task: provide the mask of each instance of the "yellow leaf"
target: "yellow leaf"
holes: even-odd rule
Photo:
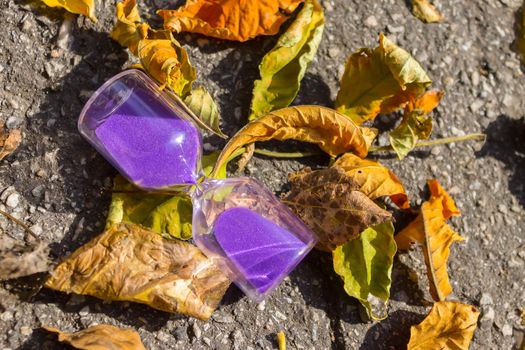
[[[187,0],[185,5],[176,10],[161,10],[157,12],[164,20],[164,27],[176,32],[191,32],[226,40],[245,41],[260,35],[273,35],[277,33],[281,25],[297,7],[303,0],[226,0]]]
[[[345,67],[345,71],[341,80],[341,86],[336,99],[336,109],[341,113],[346,115],[359,125],[368,120],[372,120],[380,113],[389,113],[404,106],[409,101],[420,95],[431,82],[426,73],[416,60],[407,52],[396,45],[381,33],[378,47],[374,49],[363,48],[350,56]]]
[[[395,236],[396,242],[399,250],[408,250],[415,242],[422,244],[424,243],[424,224],[422,215],[420,212],[417,217],[407,226]],[[445,220],[448,220],[450,217],[460,215],[460,212],[457,208],[454,201],[446,191],[441,186],[437,180],[431,179],[426,182],[430,192],[430,200],[434,200],[441,201],[443,209],[442,214]]]
[[[425,242],[423,248],[427,269],[427,273],[430,283],[430,292],[434,300],[439,301],[443,301],[452,291],[447,271],[447,263],[450,253],[450,246],[455,241],[461,241],[465,239],[458,234],[445,222],[443,202],[438,198],[425,202],[422,206],[421,212],[424,224]]]
[[[63,8],[69,12],[76,14],[80,14],[89,17],[93,22],[97,22],[95,11],[95,4],[94,0],[42,0],[46,5],[50,7],[56,7]]]
[[[426,23],[433,23],[440,22],[444,20],[444,16],[437,10],[435,6],[431,4],[428,0],[413,0],[412,12],[417,18]]]
[[[123,46],[128,47],[132,53],[136,55],[140,60],[140,64],[147,74],[161,84],[161,88],[168,86],[178,95],[184,97],[191,91],[192,84],[196,77],[196,72],[190,61],[186,51],[173,37],[170,31],[166,30],[154,30],[146,23],[141,22],[140,17],[135,0],[126,0],[121,3],[117,3],[117,22],[112,30],[111,37]]]
[[[15,129],[9,130],[4,126],[4,122],[0,121],[0,160],[1,160],[15,151],[20,144],[22,140],[22,134],[19,129]]]
[[[117,17],[117,21],[111,33],[111,38],[118,42],[121,46],[126,47],[135,55],[137,55],[137,48],[138,42],[142,39],[137,27],[141,24],[141,20],[138,9],[136,5],[136,0],[125,0],[122,2],[117,3],[116,7]]]
[[[404,209],[409,208],[409,203],[407,195],[402,184],[395,174],[387,168],[382,165],[378,162],[360,158],[351,153],[347,153],[337,159],[333,166],[343,169],[348,176],[359,186],[359,190],[368,196],[372,200],[388,195],[395,204]]]
[[[282,331],[281,331],[277,333],[277,338],[278,346],[279,350],[286,350],[286,337],[284,332]]]
[[[51,333],[57,333],[59,342],[64,342],[75,348],[85,350],[111,350],[115,349],[124,350],[146,350],[146,349],[141,341],[139,334],[133,329],[123,329],[115,326],[104,324],[99,324],[74,333],[63,332],[57,329],[50,327],[42,327]]]
[[[452,350],[468,350],[472,338],[476,329],[479,312],[477,309],[470,305],[458,302],[441,302],[435,303],[426,318],[419,325],[411,327],[411,335],[407,350],[425,350],[429,349]]]
[[[353,152],[360,157],[366,157],[369,147],[376,135],[377,130],[359,127],[343,115],[329,108],[318,106],[294,106],[272,112],[251,122],[241,129],[236,135],[232,137],[219,156],[213,172],[214,175],[225,161],[229,159],[230,155],[243,146],[258,141],[265,141],[273,139],[282,141],[290,139],[317,144],[325,152],[333,156],[349,151]]]
[[[195,246],[187,242],[171,239],[166,239],[154,232],[145,230],[142,226],[127,224],[117,224],[78,249],[56,267],[51,277],[46,283],[46,287],[68,293],[74,293],[94,296],[106,300],[113,300],[143,303],[162,311],[184,313],[203,320],[208,319],[217,306],[230,283],[226,276]]]
[[[433,90],[425,93],[414,101],[410,101],[407,105],[402,121],[389,135],[391,146],[397,154],[399,159],[403,159],[416,145],[419,139],[429,139],[432,129],[432,118],[427,114],[437,107],[444,93],[443,91]]]
[[[277,109],[287,107],[295,98],[299,90],[301,81],[309,64],[317,51],[322,35],[324,27],[324,16],[322,8],[316,0],[307,0],[289,28],[282,34],[274,47],[263,58],[259,66],[260,75],[261,79],[254,82],[253,96],[251,103],[251,113],[248,120],[255,119]]]

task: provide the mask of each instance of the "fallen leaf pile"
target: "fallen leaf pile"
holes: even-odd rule
[[[291,106],[300,89],[301,82],[320,45],[325,21],[323,9],[317,0],[189,0],[177,9],[162,9],[157,12],[164,21],[164,29],[155,29],[141,19],[135,0],[125,0],[116,4],[116,21],[110,36],[141,62],[133,67],[141,69],[157,82],[170,98],[177,99],[201,128],[226,138],[220,127],[220,111],[211,93],[204,86],[193,87],[197,73],[185,48],[174,36],[180,32],[189,32],[213,38],[241,42],[263,36],[280,35],[259,64],[259,79],[254,82],[248,122],[234,135],[220,152],[203,155],[202,166],[205,177],[226,178],[228,163],[241,155],[241,169],[255,153],[289,158],[290,154],[258,149],[256,142],[292,140],[314,144],[326,158],[328,166],[308,168],[289,174],[290,189],[280,199],[318,235],[318,249],[331,254],[334,270],[347,294],[359,301],[371,320],[381,320],[387,317],[395,253],[420,246],[426,263],[430,294],[435,302],[425,321],[412,328],[408,349],[467,349],[474,333],[479,312],[471,305],[446,300],[452,292],[447,266],[452,242],[464,240],[446,221],[460,213],[453,200],[436,180],[428,180],[430,198],[417,209],[418,216],[400,232],[395,232],[393,212],[414,212],[402,182],[392,171],[375,160],[366,158],[370,152],[387,149],[394,151],[400,160],[432,135],[432,114],[444,96],[443,91],[429,89],[432,81],[420,63],[408,52],[380,32],[377,47],[358,49],[347,58],[334,106],[301,105]],[[169,313],[181,313],[207,321],[218,306],[231,281],[192,242],[192,202],[187,193],[140,191],[118,175],[114,180],[105,231],[60,261],[44,285],[57,291],[94,296],[103,300],[137,302]],[[145,349],[137,332],[108,325],[97,325],[75,333],[62,332],[52,328],[45,329],[58,334],[58,339],[80,349]],[[47,249],[43,243],[24,250],[3,236],[0,240],[0,279],[13,278],[48,270]],[[57,6],[95,20],[94,2],[89,0],[43,0],[50,6]],[[427,23],[440,22],[444,17],[427,0],[413,0],[411,9],[416,17]],[[21,130],[5,130],[3,123],[0,127],[0,160],[12,153],[21,142]],[[372,124],[379,115],[395,119],[395,125],[382,140],[389,140],[389,145],[374,145],[378,132]],[[241,195],[215,209],[220,212],[241,202],[271,214],[275,208],[248,196]],[[285,334],[278,332],[279,349],[286,349]]]

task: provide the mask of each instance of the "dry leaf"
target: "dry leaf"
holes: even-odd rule
[[[359,190],[368,196],[372,200],[385,196],[389,196],[396,205],[404,209],[409,208],[409,201],[403,185],[394,173],[382,165],[378,162],[360,158],[348,152],[336,160],[333,166],[343,169],[348,176],[359,186]]]
[[[407,250],[415,243],[423,244],[425,239],[424,236],[424,226],[422,214],[421,213],[407,226],[395,236],[397,246],[399,250]],[[460,215],[460,211],[457,208],[454,201],[446,191],[441,186],[437,180],[428,180],[427,183],[430,193],[430,200],[438,200],[442,202],[443,208],[443,216],[446,221],[451,217]]]
[[[397,154],[399,159],[403,159],[416,145],[419,139],[429,139],[432,129],[432,118],[427,114],[437,107],[444,93],[443,91],[434,90],[425,92],[425,93],[414,101],[410,101],[407,105],[402,122],[391,132],[389,136],[391,146]]]
[[[4,122],[0,120],[0,160],[4,159],[4,158],[12,153],[20,145],[22,138],[22,134],[19,129],[15,129],[9,130],[4,126]]]
[[[374,119],[379,113],[388,113],[403,107],[409,101],[422,93],[431,82],[430,78],[419,64],[409,53],[397,46],[381,33],[379,41],[379,47],[372,49],[363,48],[350,56],[345,67],[345,71],[341,80],[341,86],[336,99],[336,110],[346,115],[358,124]]]
[[[417,18],[426,23],[435,23],[440,22],[444,20],[444,16],[437,10],[435,6],[431,4],[428,0],[413,0],[412,12]]]
[[[25,244],[4,234],[0,234],[0,280],[4,280],[17,278],[30,275],[37,273],[48,271],[49,265],[48,255],[49,251],[47,244],[41,243]]]
[[[277,333],[277,337],[278,349],[281,350],[286,350],[286,337],[284,332],[282,331],[281,331]]]
[[[186,96],[192,88],[192,84],[196,77],[196,72],[190,61],[186,51],[174,38],[170,31],[166,30],[154,30],[147,24],[141,22],[135,0],[127,0],[117,4],[117,22],[112,30],[111,37],[122,45],[129,48],[131,52],[138,56],[141,65],[148,75],[159,82],[162,88],[168,86],[179,96]]]
[[[430,349],[453,350],[468,350],[472,338],[476,329],[479,315],[479,311],[471,305],[451,301],[447,302],[436,302],[426,318],[419,325],[411,327],[411,335],[407,350],[425,350]]]
[[[115,326],[104,324],[99,324],[74,333],[63,332],[57,329],[50,327],[44,327],[47,331],[57,333],[59,342],[64,342],[75,348],[85,350],[146,350],[142,342],[138,333],[132,329],[123,329]]]
[[[93,22],[97,22],[95,11],[95,0],[42,0],[46,5],[50,7],[56,7],[63,8],[69,12],[76,14],[80,14],[89,17]]]
[[[185,5],[176,10],[160,10],[156,12],[164,19],[164,27],[177,32],[191,32],[221,39],[240,41],[245,41],[260,35],[273,35],[277,33],[281,25],[297,7],[303,0],[245,0],[241,1],[235,0],[187,0]]]
[[[369,147],[378,132],[374,129],[358,127],[349,119],[334,110],[319,106],[294,106],[275,111],[251,122],[241,129],[227,144],[219,157],[214,169],[215,174],[235,150],[254,142],[275,139],[280,141],[291,139],[317,144],[324,151],[332,156],[338,155],[345,152],[350,151],[363,158],[367,155]]]
[[[430,292],[434,300],[438,301],[442,301],[452,292],[452,288],[450,284],[446,266],[450,252],[450,245],[455,241],[461,241],[464,239],[452,229],[445,221],[452,216],[459,215],[460,213],[452,199],[436,180],[429,180],[428,184],[431,194],[429,201],[424,202],[421,208],[421,212],[416,219],[412,222],[395,237],[399,249],[407,249],[415,242],[423,244],[423,249],[428,276],[430,284]]]
[[[387,303],[390,297],[391,275],[394,257],[396,253],[396,245],[393,237],[394,229],[392,222],[388,222],[368,228],[361,233],[357,239],[351,240],[333,251],[333,263],[335,272],[344,280],[344,288],[347,294],[359,300],[366,310],[371,319],[380,320],[387,317]]]
[[[258,118],[276,109],[287,107],[295,98],[299,90],[301,81],[309,64],[317,51],[322,35],[324,27],[324,16],[323,11],[317,0],[307,0],[290,27],[282,34],[274,47],[263,58],[259,68],[261,79],[254,82],[253,95],[249,120]]]
[[[146,230],[137,225],[119,224],[112,227],[77,250],[57,266],[51,277],[46,283],[46,287],[64,292],[89,295],[106,300],[116,300],[143,303],[160,310],[168,312],[177,312],[190,315],[203,320],[208,319],[217,306],[230,283],[224,274],[192,244],[178,240],[166,239],[154,232]]]
[[[184,101],[187,107],[191,109],[201,121],[211,128],[216,134],[226,139],[227,137],[220,128],[220,121],[221,119],[218,107],[210,93],[203,87],[199,86],[191,91],[191,93],[187,95]]]
[[[337,247],[355,238],[368,227],[382,223],[391,219],[391,214],[387,211],[382,209],[363,193],[358,190],[359,186],[340,168],[333,167],[326,169],[313,171],[309,168],[289,175],[289,179],[291,183],[291,191],[284,196],[282,200],[287,205],[316,233],[319,239],[317,248],[326,251],[332,251]]]

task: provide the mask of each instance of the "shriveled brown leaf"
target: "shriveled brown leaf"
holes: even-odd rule
[[[444,20],[444,16],[438,11],[436,7],[427,0],[413,0],[412,12],[417,18],[426,23],[435,23],[440,22]]]
[[[289,175],[289,180],[292,187],[290,192],[283,197],[282,201],[288,205],[319,237],[318,249],[332,251],[337,247],[356,237],[367,227],[383,223],[391,219],[391,214],[378,206],[372,200],[359,190],[359,186],[341,169],[336,167],[313,171],[309,168]]]
[[[1,160],[13,152],[20,145],[22,138],[22,134],[19,129],[15,129],[9,130],[4,126],[4,122],[0,122],[0,160]]]
[[[479,312],[476,308],[470,305],[457,302],[436,302],[426,318],[419,325],[411,327],[411,335],[407,350],[425,350],[429,349],[452,350],[468,350],[472,338],[476,329]]]
[[[42,327],[48,331],[57,334],[59,342],[64,342],[75,348],[85,350],[146,350],[142,342],[138,333],[132,329],[124,329],[111,325],[99,324],[80,331],[71,333],[67,332],[63,332],[53,327]]]
[[[27,244],[14,239],[4,234],[0,234],[0,280],[13,279],[38,273],[48,271],[49,267],[49,261],[48,256],[49,250],[48,245],[42,242]]]
[[[372,200],[385,196],[389,196],[394,203],[401,208],[405,209],[409,207],[410,203],[402,183],[392,171],[378,162],[366,159],[362,159],[348,152],[336,160],[333,166],[342,168],[349,177],[359,186],[359,190],[364,193]]]
[[[282,23],[286,21],[290,14],[305,0],[245,0],[241,1],[235,0],[187,0],[185,5],[176,10],[161,10],[157,12],[164,20],[164,27],[177,32],[193,32],[221,39],[240,41],[245,41],[260,35],[273,35],[277,33]]]
[[[166,239],[154,232],[148,231],[137,225],[119,224],[112,227],[77,250],[58,266],[46,283],[46,287],[69,293],[90,295],[106,300],[117,300],[143,303],[160,310],[187,314],[204,320],[208,319],[218,304],[229,285],[229,280],[198,248],[191,244],[183,241]]]
[[[366,157],[369,147],[378,132],[374,129],[359,127],[345,116],[329,108],[318,106],[295,106],[281,109],[270,113],[249,123],[233,136],[220,154],[212,174],[216,173],[223,163],[229,159],[230,155],[243,146],[258,141],[265,141],[273,139],[282,141],[292,139],[316,144],[324,151],[333,156],[349,151],[362,158]]]

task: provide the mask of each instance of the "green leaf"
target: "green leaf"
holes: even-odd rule
[[[336,99],[336,110],[346,115],[356,123],[360,124],[368,120],[373,120],[378,114],[392,112],[402,107],[409,101],[422,93],[431,82],[430,78],[419,64],[409,53],[397,46],[382,34],[380,33],[379,46],[374,49],[362,48],[350,56],[346,64],[344,73],[341,82],[341,86]]]
[[[376,321],[387,317],[386,306],[390,295],[391,277],[393,259],[396,252],[396,245],[393,237],[394,229],[392,223],[388,222],[368,228],[361,233],[360,237],[350,241],[336,248],[333,252],[334,271],[341,276],[344,281],[344,287],[347,294],[358,299],[365,308],[370,317]]]
[[[307,0],[295,19],[286,32],[282,34],[274,48],[264,56],[259,68],[261,79],[255,82],[249,120],[255,119],[277,109],[287,107],[295,98],[299,90],[301,81],[309,64],[312,60],[319,46],[324,28],[324,15],[321,7],[316,0]]]
[[[106,224],[106,229],[117,223],[124,223],[139,224],[148,228],[153,231],[162,235],[168,235],[180,239],[187,239],[191,238],[192,203],[189,197],[181,194],[176,196],[160,194],[152,192],[144,192],[136,188],[121,176],[117,175],[114,180],[113,193]]]
[[[221,119],[218,107],[210,93],[203,87],[199,86],[191,91],[191,92],[184,100],[185,104],[193,111],[200,120],[220,136],[225,138],[227,137],[220,128],[220,119]]]
[[[389,134],[390,142],[391,146],[397,154],[399,159],[403,159],[415,146],[419,139],[428,139],[432,131],[432,118],[427,114],[437,107],[444,93],[443,91],[431,90],[419,97],[414,101],[409,102],[405,111],[402,122]]]

